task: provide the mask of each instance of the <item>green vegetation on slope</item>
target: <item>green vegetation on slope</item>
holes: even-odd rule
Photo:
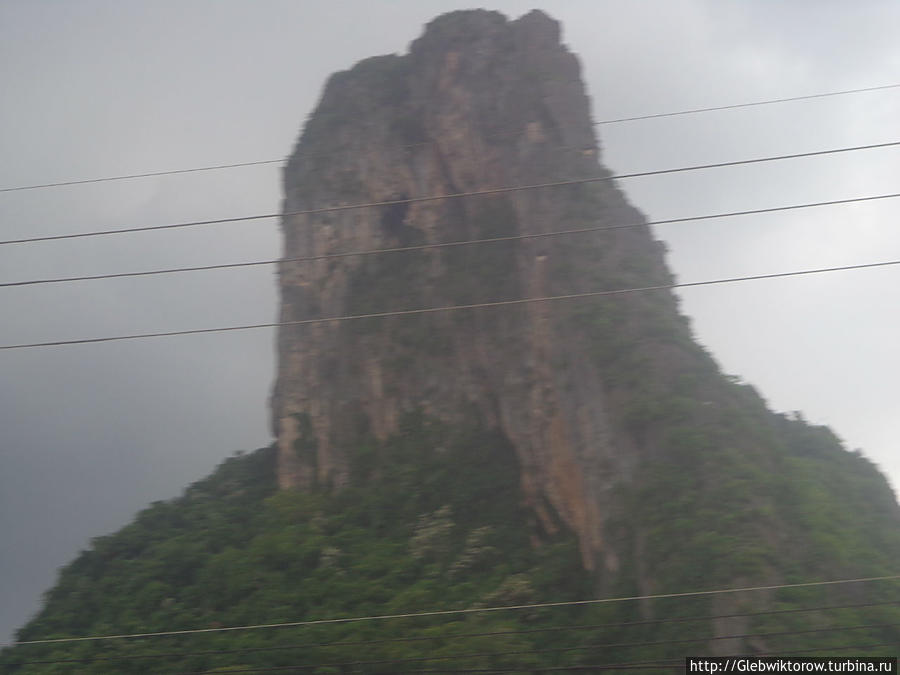
[[[527,515],[518,502],[518,470],[511,448],[493,434],[478,430],[452,437],[436,425],[411,415],[400,434],[388,444],[369,443],[358,448],[352,485],[337,494],[274,491],[272,448],[228,460],[208,479],[194,485],[178,500],[153,505],[117,534],[95,540],[92,548],[63,570],[57,587],[47,596],[46,609],[20,633],[20,640],[68,635],[143,632],[340,617],[533,602],[543,598],[577,599],[591,591],[572,536],[557,537],[536,549],[530,544]],[[21,661],[123,656],[141,654],[284,646],[343,640],[373,640],[398,636],[435,636],[514,629],[520,620],[531,626],[541,613],[524,616],[499,615],[377,622],[131,641],[89,642],[47,647],[24,646],[5,654],[7,666]],[[152,673],[210,669],[241,663],[253,667],[399,658],[454,653],[459,646],[450,640],[250,652],[239,656],[225,654],[90,662],[90,672]],[[546,637],[493,637],[466,641],[468,651],[496,650],[519,651],[550,643]],[[83,664],[25,665],[15,673],[84,672]]]
[[[846,451],[830,430],[770,412],[752,387],[722,375],[713,360],[696,342],[668,292],[580,300],[562,319],[567,334],[581,336],[603,376],[613,434],[638,467],[631,479],[619,481],[605,541],[618,560],[618,570],[587,574],[572,533],[547,534],[522,502],[519,467],[513,448],[498,432],[480,428],[450,428],[418,414],[407,415],[398,434],[382,443],[365,436],[351,448],[350,483],[337,491],[324,484],[308,492],[276,491],[273,448],[231,458],[175,501],[154,504],[116,534],[100,538],[62,572],[40,615],[20,632],[19,640],[195,629],[588,599],[894,574],[900,557],[898,506],[884,479],[864,457]],[[687,654],[812,652],[826,655],[845,645],[900,644],[897,582],[767,592],[347,623],[140,639],[25,645],[3,652],[0,665],[16,674],[210,672],[226,669],[307,666],[314,673],[382,673],[434,669],[520,668],[680,659]],[[560,248],[550,276],[565,288],[578,290],[578,268],[563,261],[592,256],[597,272],[589,287],[614,289],[669,283],[663,267],[648,264],[642,238],[610,235],[594,248],[575,240]],[[471,251],[454,251],[451,268],[478,271],[440,286],[454,303],[471,302],[483,280],[502,298],[521,294],[496,275],[513,266],[506,249],[485,249],[473,259]],[[353,311],[374,311],[423,274],[422,259],[411,259],[364,268]],[[442,335],[432,317],[408,317],[390,324],[394,360],[441,351]],[[497,199],[478,222],[477,237],[505,233],[503,202]],[[317,447],[303,418],[297,448],[314,466]],[[795,610],[836,605],[862,605],[893,600],[895,604],[799,612]],[[354,327],[363,336],[379,328],[381,319]],[[889,647],[851,653],[893,654]],[[453,322],[474,321],[461,312]]]
[[[520,502],[519,471],[512,448],[495,433],[479,429],[456,433],[420,415],[409,415],[398,435],[383,444],[371,441],[356,448],[351,485],[338,492],[275,492],[272,448],[227,460],[211,477],[192,486],[181,499],[152,505],[118,533],[100,538],[63,571],[41,614],[20,632],[19,639],[163,631],[582,599],[593,596],[592,580],[581,568],[576,542],[568,533],[550,537],[540,532]],[[6,651],[1,663],[14,673],[150,673],[366,662],[363,673],[402,672],[427,668],[516,668],[661,659],[706,652],[714,628],[711,621],[659,623],[658,619],[758,610],[760,602],[718,606],[704,597],[577,607],[390,620],[141,639],[24,646]],[[627,560],[612,595],[638,594],[641,569],[654,569],[656,592],[709,587],[711,581],[696,577],[727,565],[774,556],[775,546],[762,540],[749,555],[739,526],[748,506],[721,493],[741,491],[737,478],[713,491],[676,489],[672,474],[678,461],[698,461],[677,456],[645,481],[645,491],[637,493],[632,524],[645,532],[643,557]],[[849,513],[872,513],[869,501],[880,476],[860,469],[861,459],[840,449],[823,430],[784,420],[792,451],[789,461],[806,478],[785,507],[817,548],[801,548],[787,566],[786,581],[819,577],[822,555],[831,561],[828,572],[860,569],[859,565],[839,563],[849,555],[874,559],[871,545],[889,529],[882,515],[857,523]],[[867,624],[900,624],[897,606],[763,615],[723,633],[775,632]],[[756,651],[876,644],[899,638],[896,627],[769,638],[759,642]],[[828,590],[802,589],[769,597],[775,610],[883,600],[888,586]],[[545,631],[553,626],[622,623],[639,623],[588,630]],[[428,659],[488,652],[511,654],[397,664],[397,659]],[[350,666],[320,666],[306,673],[361,672]],[[663,641],[675,644],[594,648],[598,645]],[[684,438],[685,453],[702,453],[703,442]],[[516,632],[454,640],[453,634]],[[683,468],[676,481],[704,473]],[[354,645],[316,646],[334,641],[353,641]],[[21,664],[62,659],[81,662]],[[718,498],[718,516],[706,512]],[[829,488],[843,495],[835,502]],[[752,565],[742,572],[753,579]]]

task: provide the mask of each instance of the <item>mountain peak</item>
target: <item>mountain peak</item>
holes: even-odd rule
[[[553,296],[596,290],[600,281],[652,285],[672,279],[642,217],[610,182],[598,159],[588,100],[576,58],[559,43],[558,23],[537,11],[510,23],[499,13],[477,10],[448,14],[433,21],[406,56],[369,59],[328,84],[285,172],[285,211],[299,211],[323,205],[394,201],[580,178],[597,180],[592,184],[395,204],[387,207],[284,217],[285,259],[348,251],[506,237],[510,241],[307,262],[284,262],[281,266],[282,321]],[[579,533],[586,567],[616,566],[616,554],[602,543],[610,489],[628,476],[635,459],[631,440],[620,435],[610,419],[608,378],[593,357],[585,328],[576,318],[585,306],[546,302],[516,306],[304,326],[283,326],[280,332],[278,378],[272,399],[278,444],[281,487],[343,486],[350,471],[346,452],[368,433],[381,440],[396,432],[402,415],[419,409],[445,422],[473,421],[502,431],[519,453],[522,491],[546,531],[554,530],[560,521]],[[563,237],[536,236],[560,229],[578,229],[600,224],[631,228]],[[666,296],[658,311],[677,326],[674,300]]]

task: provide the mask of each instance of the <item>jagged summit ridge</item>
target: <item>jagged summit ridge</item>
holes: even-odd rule
[[[541,10],[534,10],[511,22],[500,12],[481,9],[451,12],[437,17],[426,25],[422,35],[410,44],[409,54],[417,59],[430,49],[446,53],[449,44],[455,49],[495,38],[503,39],[505,33],[511,28],[515,31],[516,39],[526,42],[531,49],[540,46],[553,49],[560,44],[560,23]]]

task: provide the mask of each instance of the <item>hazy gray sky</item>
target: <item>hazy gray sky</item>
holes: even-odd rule
[[[296,0],[0,1],[0,157],[0,187],[280,157],[288,154],[328,75],[371,55],[403,52],[431,17],[472,4],[447,0],[304,2]],[[33,612],[58,568],[94,537],[118,528],[149,501],[172,497],[232,452],[269,444],[266,403],[274,368],[273,333],[261,331],[0,352],[0,641]],[[567,0],[540,7],[563,22],[564,40],[581,57],[597,120],[900,82],[900,4],[891,1]],[[755,385],[776,411],[801,410],[812,422],[828,424],[853,448],[860,447],[900,485],[898,391],[900,268],[691,289],[681,294],[699,338],[728,371]],[[1,344],[273,321],[277,302],[272,268],[247,269],[157,277],[0,289]],[[616,172],[627,172],[897,140],[900,89],[600,127],[605,162]],[[656,232],[670,247],[670,263],[680,280],[687,281],[900,258],[896,200],[661,227]],[[0,194],[0,239],[278,211],[280,169],[265,167]],[[622,181],[632,200],[651,220],[899,191],[900,154],[888,149],[761,165]],[[277,257],[280,244],[275,220],[174,231],[0,247],[0,281]],[[533,2],[499,1],[486,6],[516,17],[535,7]]]

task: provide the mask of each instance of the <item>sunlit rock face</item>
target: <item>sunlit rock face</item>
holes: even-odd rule
[[[330,78],[284,172],[284,262],[280,263],[281,322],[570,294],[631,285],[663,285],[671,282],[658,242],[611,181],[295,215],[291,212],[334,206],[408,199],[605,176],[578,61],[560,41],[559,23],[537,10],[511,22],[499,13],[478,10],[452,13],[433,20],[405,56],[376,56]],[[416,409],[452,424],[473,421],[502,430],[518,452],[523,497],[544,529],[551,532],[562,522],[579,535],[585,566],[616,569],[618,556],[603,540],[616,486],[629,481],[640,455],[640,439],[616,422],[626,391],[608,376],[585,329],[590,301],[567,300],[283,327],[278,335],[278,375],[271,402],[279,450],[278,478],[282,488],[344,484],[348,477],[347,450],[367,434],[382,438],[396,432],[403,414]],[[611,226],[630,227],[562,236],[307,261],[291,260],[338,253]],[[604,329],[624,340],[639,340],[640,321],[632,311],[608,312]],[[670,318],[675,331],[688,336],[671,296],[660,292],[651,300],[654,314]],[[648,348],[644,358],[659,361],[660,377],[684,356],[675,348]]]

